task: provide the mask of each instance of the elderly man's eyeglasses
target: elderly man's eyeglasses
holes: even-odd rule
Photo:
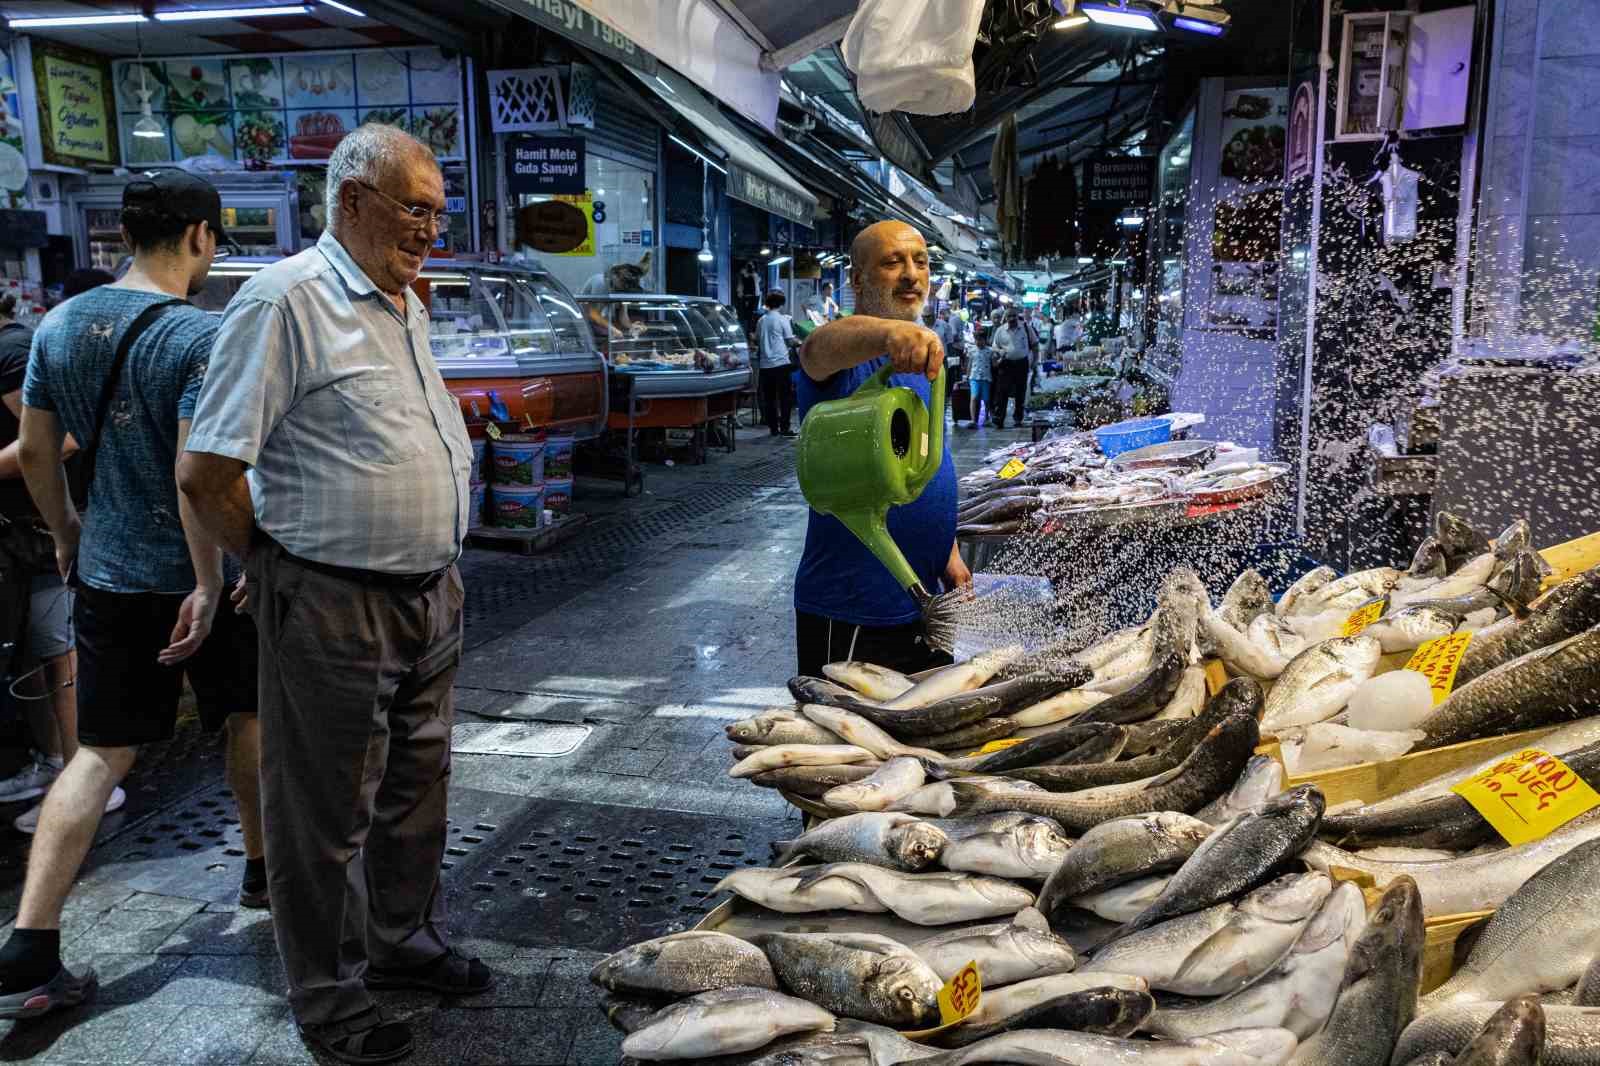
[[[401,210],[418,229],[424,229],[430,225],[439,229],[447,228],[449,215],[447,211],[436,211],[423,204],[404,204],[367,182],[358,180],[357,184],[375,193]]]

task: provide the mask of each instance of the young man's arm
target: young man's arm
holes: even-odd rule
[[[196,587],[183,601],[168,647],[158,654],[158,661],[164,665],[172,665],[183,661],[197,652],[210,632],[217,608],[223,596],[222,550],[217,540],[198,517],[185,494],[179,492],[179,512],[196,580]],[[191,423],[190,419],[180,419],[178,425],[177,453],[182,457],[188,440]]]
[[[0,449],[0,480],[23,478],[20,458],[20,436],[18,440]],[[0,397],[0,399],[18,420],[20,425],[22,406],[22,391],[20,387]],[[63,460],[68,459],[80,449],[71,434],[65,434],[61,456]]]
[[[812,332],[801,349],[801,365],[808,377],[821,383],[840,371],[854,367],[886,354],[897,372],[923,374],[931,380],[936,377],[943,361],[943,351],[936,333],[918,324],[901,320],[874,318],[860,313],[822,325]]]
[[[67,435],[55,411],[23,405],[17,454],[28,490],[55,540],[58,569],[62,577],[66,578],[76,557],[81,529],[79,516],[71,499],[61,454]]]

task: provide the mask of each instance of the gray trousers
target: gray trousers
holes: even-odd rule
[[[270,541],[251,553],[251,598],[259,632],[262,803],[267,871],[277,943],[287,972],[290,1004],[300,1025],[343,1020],[373,1004],[362,980],[367,966],[406,967],[431,961],[446,951],[445,908],[438,875],[445,845],[453,681],[461,658],[463,587],[455,567],[427,593],[367,586],[303,566]]]

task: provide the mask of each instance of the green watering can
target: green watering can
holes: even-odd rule
[[[926,613],[932,597],[890,535],[886,524],[889,507],[914,502],[942,465],[946,372],[942,366],[931,387],[931,409],[924,406],[914,389],[889,386],[892,364],[879,370],[849,397],[817,404],[805,414],[799,438],[797,472],[802,493],[814,511],[836,517],[879,559]]]

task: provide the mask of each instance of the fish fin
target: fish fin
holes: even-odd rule
[[[770,848],[773,860],[777,865],[782,865],[793,857],[798,840],[779,840],[771,842]]]
[[[832,876],[841,876],[837,870],[838,864],[826,864],[814,868],[802,874],[798,874],[794,891],[801,892]]]
[[[943,763],[937,763],[925,757],[916,756],[923,769],[927,780],[936,782],[951,780],[968,772],[960,768],[952,767]]]

